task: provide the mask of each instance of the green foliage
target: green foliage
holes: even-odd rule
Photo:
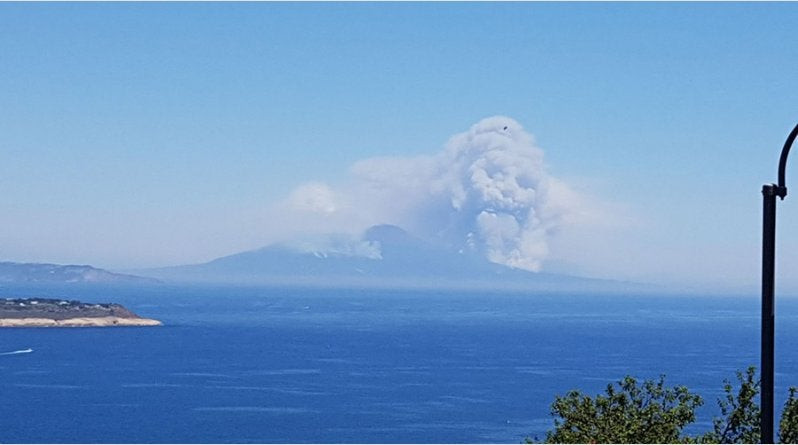
[[[699,437],[698,441],[702,443],[758,443],[760,439],[760,420],[761,412],[756,400],[760,390],[760,382],[756,378],[756,368],[752,366],[743,373],[737,370],[736,375],[740,385],[736,393],[732,385],[728,380],[724,380],[724,396],[717,401],[722,416],[713,420],[714,431]]]
[[[760,390],[760,382],[756,376],[756,368],[752,366],[744,372],[736,371],[737,387],[728,380],[724,380],[724,394],[717,402],[722,415],[713,419],[713,431],[695,437],[683,436],[682,431],[685,426],[695,421],[695,409],[703,404],[701,397],[690,393],[684,386],[669,388],[664,385],[664,375],[656,382],[647,380],[641,385],[632,377],[628,376],[614,385],[608,385],[604,395],[597,395],[595,399],[573,390],[565,396],[557,396],[551,407],[555,428],[546,435],[546,443],[758,443],[761,435],[760,424],[761,411],[757,401]],[[788,399],[785,403],[779,426],[779,443],[798,443],[798,388],[790,386]]]
[[[796,391],[798,391],[795,387],[790,387],[788,400],[785,403],[780,422],[779,441],[781,443],[788,443],[793,444],[798,443],[798,400],[796,397]]]
[[[546,434],[546,443],[668,443],[681,442],[688,439],[681,436],[682,428],[695,420],[695,409],[703,403],[701,397],[690,393],[684,385],[671,388],[665,386],[664,375],[657,382],[648,380],[641,385],[632,377],[628,376],[616,383],[617,387],[611,384],[607,386],[606,395],[597,395],[594,399],[573,390],[563,397],[557,396],[550,410],[555,419],[555,429]]]

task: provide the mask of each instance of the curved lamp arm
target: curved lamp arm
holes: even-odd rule
[[[785,184],[785,175],[786,163],[789,152],[792,145],[798,135],[798,125],[796,125],[791,132],[786,140],[780,156],[778,172],[778,184],[776,194],[778,196],[783,200],[788,192]]]

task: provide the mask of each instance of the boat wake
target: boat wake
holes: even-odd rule
[[[25,354],[33,352],[33,349],[28,348],[28,349],[14,351],[8,352],[0,353],[0,356],[10,355]]]

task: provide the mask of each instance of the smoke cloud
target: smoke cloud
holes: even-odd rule
[[[339,232],[354,234],[376,224],[396,224],[418,236],[467,252],[481,254],[493,262],[531,271],[539,271],[549,252],[549,238],[561,228],[590,217],[587,201],[561,181],[547,173],[543,152],[519,123],[508,117],[497,116],[484,119],[465,131],[450,138],[441,152],[432,156],[377,158],[362,160],[352,165],[347,182],[335,186],[316,182],[300,185],[280,206],[279,211],[297,231],[318,233]],[[378,252],[371,246],[365,250],[370,257],[378,257]]]

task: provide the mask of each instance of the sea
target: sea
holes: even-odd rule
[[[4,286],[0,286],[0,297],[34,296],[120,303],[142,316],[163,320],[162,328],[20,328],[0,330],[0,443],[521,443],[527,438],[542,441],[554,422],[549,409],[555,397],[575,388],[593,395],[627,375],[650,380],[665,374],[667,385],[684,385],[706,400],[689,432],[709,431],[725,379],[735,381],[735,372],[759,363],[760,304],[757,296],[617,295],[482,291],[335,289],[290,287],[128,286]],[[790,386],[798,383],[798,298],[777,299],[777,414]]]

